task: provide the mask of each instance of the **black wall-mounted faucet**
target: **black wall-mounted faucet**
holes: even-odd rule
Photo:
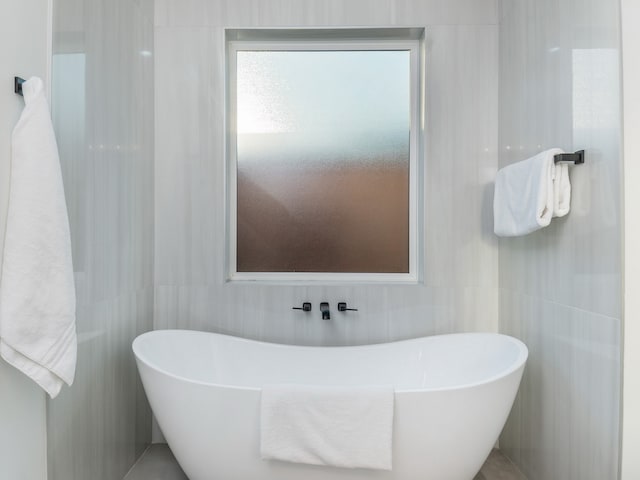
[[[320,310],[322,314],[322,319],[325,320],[330,320],[330,314],[329,303],[327,302],[321,302],[320,305]]]
[[[345,302],[339,302],[337,305],[338,311],[342,312],[349,311],[358,311],[358,309],[354,308],[348,308],[347,303]]]
[[[312,304],[309,302],[304,302],[302,305],[302,307],[292,307],[292,309],[297,310],[301,310],[305,312],[308,312],[312,310]]]

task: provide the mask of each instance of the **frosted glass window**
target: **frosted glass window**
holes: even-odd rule
[[[233,120],[235,128],[236,233],[235,238],[236,272],[410,273],[410,229],[411,51],[399,50],[277,50],[235,51],[235,116]]]

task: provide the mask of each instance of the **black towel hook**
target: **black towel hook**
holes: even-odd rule
[[[563,163],[571,163],[575,165],[584,164],[585,150],[581,150],[574,153],[566,153],[558,154],[554,155],[554,164]]]
[[[15,76],[17,77],[14,77],[14,92],[19,95],[23,97],[23,92],[22,85],[25,81],[23,78],[19,77]]]

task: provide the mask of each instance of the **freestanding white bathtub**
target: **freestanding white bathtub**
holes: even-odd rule
[[[403,480],[471,480],[482,466],[503,427],[515,397],[528,353],[526,346],[518,340],[505,335],[477,333],[434,336],[383,344],[349,347],[311,347],[280,345],[197,331],[159,330],[142,334],[134,340],[133,347],[141,377],[152,408],[171,449],[190,480],[354,480],[358,479]],[[395,385],[392,471],[336,468],[261,460],[259,450],[259,419],[261,386],[290,383],[325,385]]]

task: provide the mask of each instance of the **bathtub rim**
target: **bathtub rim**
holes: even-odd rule
[[[514,343],[518,348],[518,358],[506,368],[498,373],[476,382],[444,387],[430,388],[394,389],[394,394],[441,392],[468,389],[489,384],[505,378],[524,367],[528,356],[528,347],[520,340],[512,336],[494,332],[468,332],[431,335],[401,340],[349,346],[317,346],[285,344],[251,339],[227,334],[197,330],[181,329],[160,329],[145,332],[137,336],[132,343],[132,349],[136,360],[141,362],[151,369],[176,380],[204,386],[258,392],[262,392],[262,387],[244,386],[202,381],[178,375],[161,368],[142,355],[136,347],[143,341],[142,337],[175,333],[186,333],[190,335],[211,335],[221,337],[228,337],[244,343],[263,344],[278,348],[332,349],[346,349],[359,350],[383,345],[415,343],[424,339],[435,337],[470,336],[486,335],[502,337]],[[374,384],[364,384],[359,386],[369,386]]]

